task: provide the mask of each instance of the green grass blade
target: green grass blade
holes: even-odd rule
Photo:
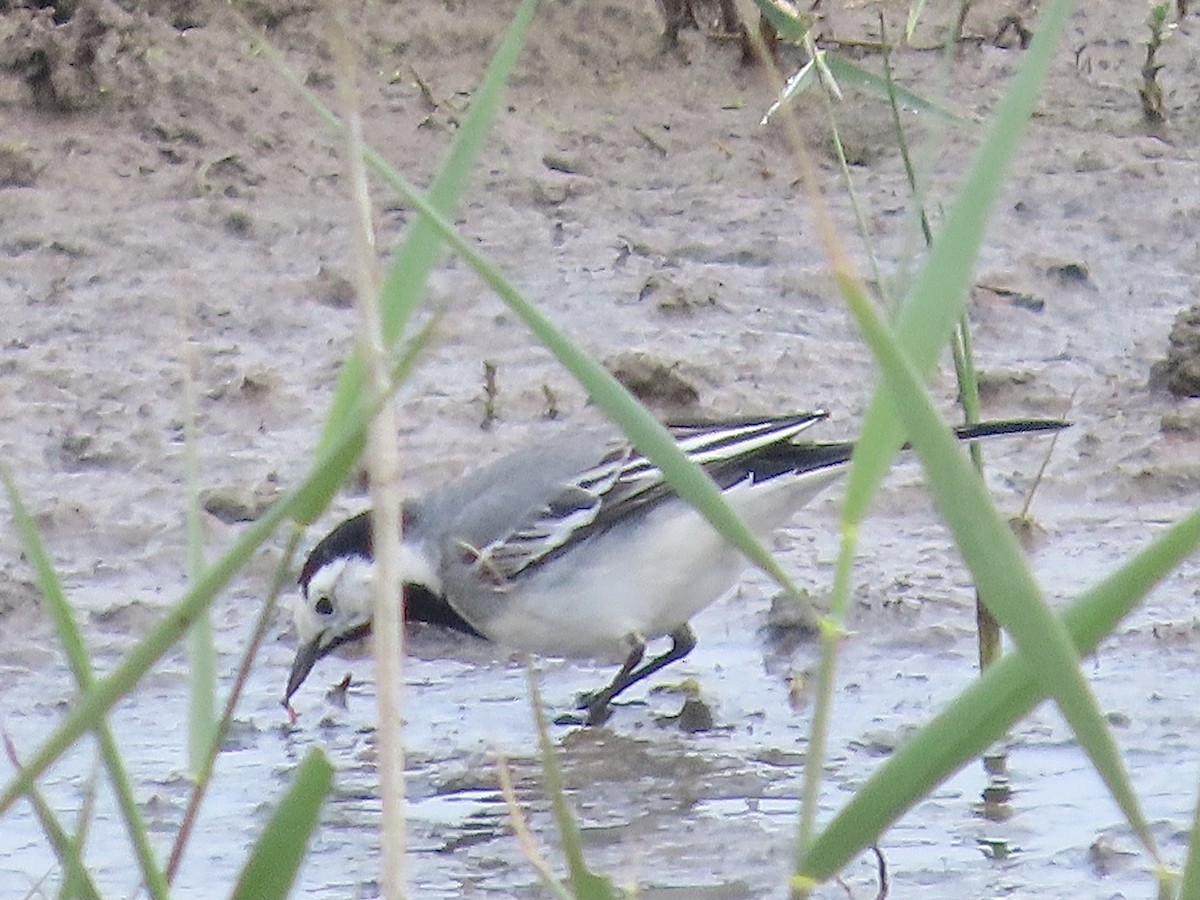
[[[754,0],[761,15],[765,17],[775,30],[781,40],[799,46],[817,20],[815,15],[800,12],[789,3],[780,3],[773,0]]]
[[[236,708],[278,605],[278,596],[293,579],[292,563],[304,530],[298,525],[294,525],[284,550],[278,561],[265,601],[261,607],[249,640],[245,647],[230,689],[226,697],[223,712],[215,727],[212,742],[200,767],[194,777],[192,791],[179,826],[165,869],[168,882],[173,882],[191,837],[198,814],[211,782],[217,758],[232,726]]]
[[[948,121],[963,124],[970,124],[970,120],[961,116],[942,106],[894,83],[889,87],[887,79],[856,64],[834,53],[826,52],[823,60],[830,73],[841,85],[850,87],[872,98],[888,101],[892,93],[899,104],[914,111],[937,116]]]
[[[64,874],[64,894],[73,898],[78,897],[88,900],[99,900],[100,895],[96,886],[81,860],[78,846],[73,838],[62,828],[50,806],[38,790],[34,790],[29,793],[28,798],[33,806],[37,818],[63,868]]]
[[[0,478],[3,482],[16,527],[27,557],[34,567],[41,595],[62,645],[81,695],[91,687],[95,680],[90,658],[64,589],[35,524],[22,499],[7,466],[0,462]],[[166,879],[154,856],[145,825],[115,739],[106,721],[97,719],[96,731],[105,765],[117,796],[119,807],[147,889],[154,900],[165,900],[168,894]]]
[[[198,618],[188,637],[189,702],[188,729],[188,766],[193,777],[199,773],[215,733],[216,723],[216,654],[211,616],[206,609]],[[197,365],[193,346],[185,346],[183,404],[185,481],[187,485],[186,527],[187,541],[187,571],[189,579],[195,578],[204,566],[204,548],[198,451],[196,388],[194,374]]]
[[[513,18],[459,128],[449,154],[428,192],[427,203],[449,219],[458,203],[503,96],[504,87],[521,48],[536,6],[536,0],[524,0]],[[427,278],[437,259],[444,235],[425,217],[416,218],[394,258],[380,295],[384,341],[390,347],[399,339],[423,294]],[[361,402],[364,380],[364,362],[356,345],[342,372],[321,438],[322,447],[338,435],[355,406]],[[275,50],[259,40],[259,46],[329,124],[342,128],[341,120],[317,98],[285,64]],[[315,519],[328,504],[333,492],[327,497],[318,497],[298,511],[299,521],[307,523]],[[368,151],[369,160],[377,169],[383,161],[374,151]]]
[[[317,825],[321,807],[332,786],[333,767],[320,749],[312,748],[299,768],[294,781],[257,841],[242,871],[232,896],[233,900],[286,900],[306,852],[306,848]]]
[[[779,110],[783,108],[794,99],[796,95],[808,89],[815,81],[817,77],[816,59],[811,59],[795,73],[785,83],[777,99],[768,109],[760,121],[760,125],[766,125]]]
[[[88,777],[79,808],[73,837],[75,850],[81,861],[86,853],[86,844],[95,820],[97,792],[99,778],[100,762],[98,757]],[[76,878],[72,876],[72,870],[68,869],[67,876],[63,884],[61,893],[67,896],[74,896],[77,892],[87,888],[76,888]],[[10,756],[15,757],[15,751],[10,747]]]
[[[943,423],[923,387],[922,380],[864,292],[851,298],[851,308],[875,355],[897,406],[902,413],[912,442],[926,469],[931,490],[987,605],[1014,640],[1042,685],[1054,699],[1130,824],[1151,854],[1155,853],[1154,841],[1128,778],[1113,735],[1081,671],[1072,640],[1064,624],[1050,610],[1024,560],[1016,538],[994,508],[985,485],[948,427]]]
[[[1029,48],[1010,87],[998,105],[994,119],[963,186],[923,268],[900,311],[896,327],[901,342],[919,372],[929,372],[963,311],[975,262],[991,210],[1005,182],[1005,177],[1037,102],[1037,98],[1073,4],[1068,0],[1053,0],[1044,7]],[[861,522],[879,483],[904,438],[887,390],[880,384],[871,402],[848,479],[842,520],[849,523]]]
[[[711,479],[679,450],[669,433],[608,371],[578,347],[531,303],[525,299],[494,265],[437,212],[406,179],[378,156],[368,153],[368,161],[414,206],[431,221],[448,243],[501,298],[535,336],[583,386],[591,398],[661,470],[680,496],[697,508],[722,535],[793,595],[801,595],[773,558],[757,541],[740,517],[729,508]]]
[[[1194,815],[1190,836],[1187,858],[1181,881],[1178,900],[1200,900],[1200,800],[1198,800]]]
[[[500,271],[440,213],[413,185],[377,153],[367,148],[366,160],[414,207],[427,219],[449,246],[459,254],[587,391],[591,398],[660,469],[677,492],[707,518],[713,527],[793,596],[802,596],[789,577],[755,538],[741,518],[728,507],[713,481],[679,450],[668,432],[610,373],[584,352],[522,296]],[[308,99],[327,117],[333,116],[317,97],[307,94]]]
[[[910,6],[908,14],[906,18],[905,37],[905,41],[911,41],[925,6],[926,0],[918,0]]]
[[[1070,0],[1051,0],[1041,16],[1035,37],[1021,67],[997,109],[995,117],[943,229],[899,311],[896,331],[901,345],[919,373],[931,370],[963,312],[972,272],[989,213],[1004,182],[1004,177],[1028,122],[1071,8]],[[905,438],[887,385],[879,383],[870,402],[848,476],[842,508],[842,543],[838,571],[848,568],[860,526],[885,472]],[[797,837],[797,861],[806,857],[816,819],[823,745],[817,732],[809,746],[815,765],[807,775]],[[862,291],[843,253],[827,240],[836,278],[848,299]],[[834,607],[845,601],[847,584],[835,584]],[[822,653],[831,653],[837,642],[826,641]],[[822,672],[832,673],[832,662],[822,660]]]
[[[40,592],[59,638],[76,681],[81,688],[89,686],[94,677],[89,655],[63,587],[31,515],[23,500],[7,465],[0,462],[0,477],[3,481],[13,519],[25,553],[34,569]]]
[[[526,663],[526,672],[531,704],[538,736],[542,765],[544,792],[550,799],[564,853],[567,859],[571,892],[577,900],[613,900],[619,895],[611,880],[594,872],[587,866],[582,847],[582,836],[566,798],[561,770],[546,723],[536,674],[532,666]]]
[[[357,457],[363,431],[372,409],[359,410],[332,444],[319,453],[302,483],[273,504],[260,519],[249,526],[223,556],[206,569],[147,636],[134,647],[108,676],[90,685],[58,728],[44,741],[22,769],[0,792],[0,816],[83,734],[96,728],[103,735],[103,718],[114,704],[134,688],[147,671],[184,635],[202,612],[282,522],[295,518],[297,510],[312,504],[313,498],[327,492],[330,481],[340,485]],[[431,325],[411,340],[393,371],[393,384],[403,382],[428,338]]]
[[[814,840],[797,877],[807,883],[828,881],[861,851],[875,844],[886,829],[937,785],[983,751],[1049,695],[1038,682],[1026,653],[1018,650],[1001,658],[962,692],[960,696],[889,758]],[[1089,655],[1167,574],[1200,547],[1200,509],[1168,529],[1106,579],[1083,594],[1061,617],[1078,655]]]

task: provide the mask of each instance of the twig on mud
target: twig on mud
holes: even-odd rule
[[[668,154],[668,149],[656,140],[640,126],[632,126],[635,133],[640,137],[656,152],[661,156],[665,158]]]
[[[484,417],[480,425],[481,429],[485,431],[490,430],[495,423],[497,416],[497,399],[498,395],[497,374],[498,368],[496,362],[489,360],[484,360],[483,364],[484,370],[483,386],[484,396]]]
[[[414,81],[420,92],[423,101],[430,112],[437,111],[439,104],[435,99],[431,89],[427,83],[420,75],[414,66],[410,65],[409,69]]]

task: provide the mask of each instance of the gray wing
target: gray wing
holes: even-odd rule
[[[629,516],[640,513],[675,496],[659,468],[633,448],[627,441],[610,430],[573,433],[514,453],[429,498],[440,506],[438,519],[449,524],[441,539],[442,573],[450,602],[459,591],[504,590],[510,581]],[[770,458],[771,448],[789,446],[794,436],[826,416],[821,412],[786,417],[676,426],[671,429],[681,449],[725,486],[756,475],[755,462]]]

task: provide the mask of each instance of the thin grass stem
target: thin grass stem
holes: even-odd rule
[[[27,795],[42,828],[50,842],[64,869],[64,879],[63,892],[65,896],[77,896],[89,900],[99,900],[99,892],[81,860],[80,845],[60,824],[52,809],[40,792],[35,788]],[[22,766],[15,747],[9,735],[4,734],[3,739],[6,753],[15,769],[21,770]]]
[[[23,542],[26,554],[36,570],[41,594],[57,631],[81,697],[94,689],[96,681],[90,658],[64,589],[34,522],[20,495],[7,467],[0,462],[0,478],[3,482],[15,522]],[[108,775],[116,794],[119,808],[143,878],[143,883],[154,900],[166,900],[168,893],[167,882],[155,858],[147,830],[119,749],[109,725],[102,715],[93,724]],[[10,799],[0,807],[0,814],[11,803]]]
[[[199,612],[206,608],[283,522],[312,507],[313,497],[330,495],[327,484],[333,479],[340,483],[357,457],[366,426],[381,401],[375,404],[361,404],[350,411],[339,434],[315,454],[314,461],[298,486],[287,492],[241,534],[234,544],[195,581],[150,632],[133,647],[110,674],[88,684],[67,716],[42,743],[20,771],[0,790],[0,815],[4,814],[86,731],[97,730],[103,748],[104,718],[118,700],[127,695],[172,646],[184,636]],[[405,346],[392,371],[392,392],[407,378],[421,351],[427,344],[434,325],[432,321]],[[0,478],[8,484],[19,524],[23,515],[28,520],[5,467],[0,463]],[[137,815],[138,834],[144,837],[145,830],[130,792],[129,816]],[[160,873],[161,891],[152,896],[166,898],[167,885]],[[72,621],[67,640],[81,640]],[[39,557],[49,566],[42,550]],[[32,554],[39,569],[38,554]],[[106,765],[112,765],[106,752]]]
[[[211,614],[207,610],[199,616],[188,637],[189,707],[188,746],[188,767],[194,778],[202,767],[215,730],[216,655]],[[196,374],[198,369],[195,346],[182,334],[184,453],[185,480],[187,487],[186,523],[187,547],[186,573],[189,580],[197,578],[204,566],[204,541],[201,511],[197,424]]]
[[[196,775],[191,795],[169,856],[166,871],[167,883],[173,883],[176,876],[213,774],[217,757],[232,725],[235,711],[278,604],[278,599],[286,583],[290,580],[291,564],[302,535],[302,529],[294,527],[282,557],[276,567],[270,587],[242,656],[221,717],[217,722],[209,745]]]
[[[496,761],[497,777],[509,816],[510,823],[523,856],[535,871],[543,885],[559,900],[574,900],[571,894],[555,875],[537,846],[536,840],[530,830],[517,799],[510,770],[506,759],[501,755]]]

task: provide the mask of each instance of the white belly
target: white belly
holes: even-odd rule
[[[701,515],[677,499],[654,509],[633,528],[620,527],[598,536],[513,583],[501,609],[482,626],[489,637],[505,645],[545,655],[576,656],[622,656],[628,652],[630,635],[649,640],[672,632],[731,589],[747,564],[743,556],[720,536]],[[724,494],[761,541],[784,524],[795,512],[840,475],[840,468],[796,478],[781,477],[759,485],[739,485]]]

